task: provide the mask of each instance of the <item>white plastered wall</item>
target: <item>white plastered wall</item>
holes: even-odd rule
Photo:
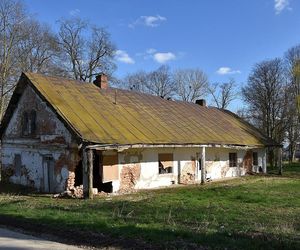
[[[179,176],[184,166],[189,163],[194,159],[196,160],[196,164],[195,181],[200,181],[201,177],[201,170],[199,170],[199,160],[201,156],[202,148],[160,148],[154,149],[144,149],[128,150],[118,153],[119,165],[119,180],[113,181],[113,192],[118,191],[120,187],[121,173],[123,167],[138,163],[140,163],[140,176],[136,183],[135,188],[138,189],[143,189],[169,186],[173,184],[177,184],[179,180]],[[246,171],[243,167],[243,160],[247,151],[242,149],[212,148],[206,147],[206,167],[207,177],[213,179],[217,179],[229,177],[235,177],[245,175]],[[172,153],[174,161],[173,164],[173,173],[165,174],[159,174],[158,165],[158,153]],[[229,152],[236,152],[238,160],[238,167],[229,167]],[[258,161],[263,167],[265,159],[265,149],[253,149],[253,152],[258,152]],[[126,155],[130,155],[126,159]]]

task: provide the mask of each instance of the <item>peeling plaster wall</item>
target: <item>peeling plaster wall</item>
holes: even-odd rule
[[[245,164],[245,155],[247,154],[247,150],[239,150],[220,148],[206,148],[206,165],[207,177],[213,179],[217,179],[221,178],[230,177],[242,176],[246,174],[247,170]],[[258,163],[262,168],[266,169],[265,157],[265,149],[254,149],[249,151],[249,153],[256,152],[258,153]],[[237,159],[238,167],[229,167],[229,153],[237,153]],[[254,166],[252,168],[252,172],[258,172],[258,167]]]
[[[179,183],[186,184],[191,184],[201,180],[201,170],[199,170],[199,164],[198,160],[201,155],[201,149],[193,148],[163,148],[161,149],[131,149],[118,153],[119,169],[119,180],[113,181],[113,192],[120,191],[130,191],[134,189],[144,189],[168,186]],[[242,163],[247,150],[236,150],[220,148],[206,148],[206,165],[207,177],[214,179],[241,176],[247,174]],[[158,154],[162,153],[173,153],[173,173],[163,174],[159,174],[158,165]],[[238,167],[229,167],[229,152],[237,152],[238,162]],[[258,149],[254,152],[258,152],[258,162],[263,165],[263,157],[265,154],[265,149]],[[106,154],[110,154],[109,150]]]
[[[51,184],[51,192],[61,192],[74,185],[74,174],[75,168],[79,160],[79,156],[76,142],[70,133],[61,121],[57,118],[55,113],[41,100],[31,88],[27,86],[17,106],[3,137],[2,144],[2,164],[4,176],[11,182],[34,187],[40,191],[47,191],[44,185]],[[36,112],[36,132],[34,136],[22,136],[22,117],[24,111],[31,111],[33,108]],[[18,153],[21,157],[21,172],[16,174],[15,157]],[[45,161],[46,157],[53,159],[53,166],[49,167],[54,171],[47,171],[47,167]]]

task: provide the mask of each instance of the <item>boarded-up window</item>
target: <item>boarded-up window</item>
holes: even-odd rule
[[[118,167],[118,155],[103,155],[102,158],[103,173],[102,177],[102,181],[103,183],[108,182],[119,179],[118,176],[119,176]]]
[[[237,167],[237,153],[229,153],[229,167]]]
[[[253,152],[253,164],[254,166],[258,166],[258,153],[257,152]]]
[[[21,163],[22,165],[21,160],[21,155],[19,154],[15,154],[14,159],[15,170],[15,174],[16,176],[20,176],[21,174]]]
[[[159,154],[158,156],[159,170],[159,174],[163,174],[172,173],[173,171],[173,154]]]

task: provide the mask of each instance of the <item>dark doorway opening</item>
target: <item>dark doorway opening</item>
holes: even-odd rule
[[[98,189],[99,193],[101,191],[108,193],[112,193],[113,189],[112,184],[112,182],[109,182],[103,183],[102,172],[103,174],[103,164],[101,152],[97,151],[96,150],[94,155],[93,170],[93,187]]]
[[[75,187],[78,186],[82,185],[83,183],[83,172],[82,161],[81,159],[75,169]]]

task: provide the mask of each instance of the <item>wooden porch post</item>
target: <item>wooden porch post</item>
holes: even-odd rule
[[[83,176],[82,182],[83,180],[83,192],[84,198],[88,198],[88,168],[87,157],[87,153],[85,148],[83,148],[82,153],[82,170],[83,174],[82,178]]]
[[[206,174],[205,159],[205,147],[202,147],[201,162],[201,184],[204,184],[206,180]]]
[[[87,156],[88,178],[88,197],[89,199],[93,199],[93,151],[92,149],[88,149],[87,152]]]

